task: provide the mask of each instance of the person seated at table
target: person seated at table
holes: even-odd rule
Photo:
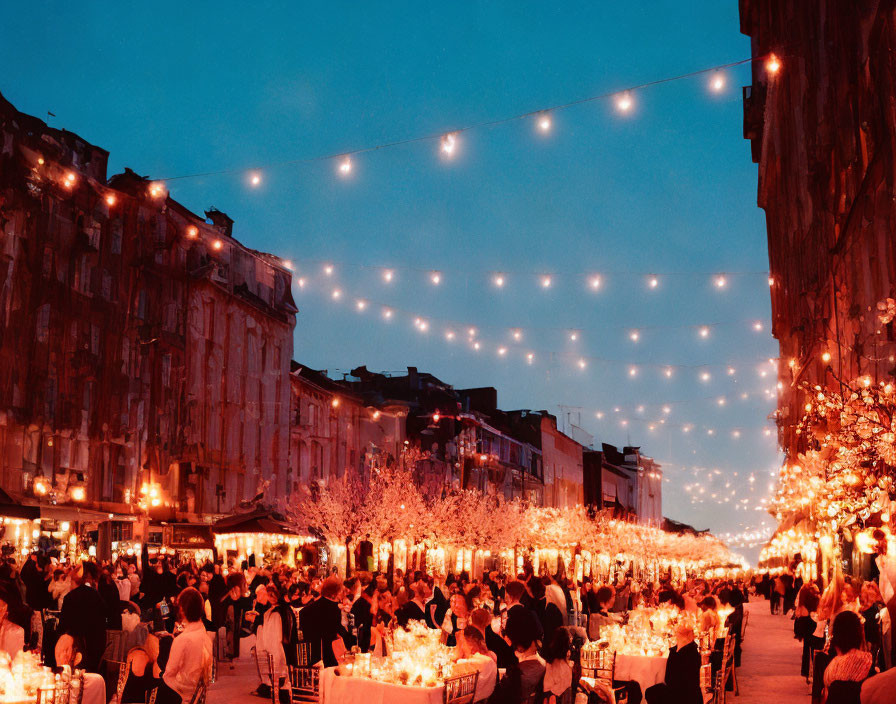
[[[517,660],[512,647],[500,636],[493,631],[492,627],[493,617],[485,608],[478,608],[471,611],[469,625],[477,629],[483,636],[487,649],[495,655],[498,669],[506,669],[516,664]]]
[[[173,640],[156,699],[157,704],[179,704],[183,701],[189,702],[200,682],[208,682],[212,658],[211,641],[206,632],[202,621],[203,613],[203,601],[199,591],[192,587],[188,587],[181,592],[177,598],[178,618],[185,628]]]
[[[472,610],[472,606],[466,594],[459,592],[451,596],[450,607],[442,623],[442,634],[441,638],[442,642],[451,647],[455,646],[457,633],[462,632],[466,626],[469,615]]]
[[[824,684],[829,693],[833,682],[862,682],[873,673],[873,654],[863,649],[865,645],[863,627],[860,617],[852,611],[842,611],[833,619],[830,647],[837,655],[831,659],[824,671]]]
[[[601,586],[596,593],[596,599],[598,607],[597,611],[590,614],[588,624],[588,635],[591,640],[595,640],[599,639],[601,630],[604,626],[617,624],[618,620],[610,614],[610,610],[615,602],[615,592],[612,586]]]
[[[64,632],[58,639],[55,646],[55,657],[58,671],[67,666],[71,672],[78,669],[83,659],[84,649],[84,640]],[[84,673],[84,688],[81,700],[82,704],[105,704],[106,700],[105,682],[102,676],[96,673]]]
[[[543,637],[543,628],[534,611],[528,607],[524,601],[524,598],[529,596],[524,583],[519,580],[515,580],[508,583],[505,588],[505,601],[507,609],[503,617],[505,633],[506,636],[506,623],[510,618],[511,614],[522,611],[531,612],[535,621],[536,634],[535,639],[540,642]]]
[[[457,639],[458,644],[455,653],[457,661],[463,661],[470,662],[476,665],[479,675],[477,682],[474,702],[484,701],[492,694],[497,680],[498,670],[494,653],[490,652],[480,631],[472,625],[468,625],[463,632],[458,634]]]
[[[551,641],[543,650],[543,658],[545,662],[545,671],[543,685],[545,700],[548,704],[569,704],[573,699],[572,682],[573,672],[568,660],[571,643],[569,631],[563,627],[555,631]]]
[[[709,642],[714,645],[719,635],[721,624],[717,609],[717,603],[715,598],[711,596],[705,596],[699,604],[698,626],[701,633],[709,633]]]
[[[23,628],[10,620],[10,602],[15,600],[10,595],[7,589],[4,587],[0,589],[0,652],[5,652],[12,660],[23,650],[24,646],[25,632]]]
[[[410,621],[414,621],[425,622],[426,618],[425,608],[429,597],[429,589],[426,581],[420,580],[412,585],[413,598],[405,603],[396,610],[395,617],[399,625],[406,627]]]
[[[505,639],[514,649],[518,662],[507,669],[504,675],[497,684],[489,704],[522,704],[542,692],[545,669],[545,663],[539,655],[537,636],[541,630],[534,612],[526,608],[512,610],[509,614],[505,630]]]
[[[703,696],[700,686],[700,676],[701,656],[694,638],[694,631],[690,626],[683,624],[676,629],[676,645],[670,649],[666,665],[664,682],[648,688],[645,693],[646,704],[703,704]]]
[[[732,589],[729,595],[729,605],[734,609],[727,617],[724,624],[728,629],[729,633],[733,635],[734,639],[734,663],[736,667],[740,667],[742,650],[741,647],[743,622],[744,618],[744,610],[743,605],[744,599],[742,591],[738,589]]]
[[[334,667],[340,662],[346,651],[346,641],[350,636],[342,624],[342,613],[339,605],[343,588],[342,580],[336,576],[325,578],[320,587],[320,597],[303,608],[299,615],[299,629],[302,633],[303,639],[310,642],[312,662],[322,661],[325,667]]]

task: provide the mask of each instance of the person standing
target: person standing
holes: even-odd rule
[[[331,576],[323,581],[319,598],[302,609],[299,615],[299,628],[304,639],[311,643],[312,662],[322,661],[325,667],[337,666],[346,650],[345,643],[349,635],[342,624],[342,614],[339,604],[343,590],[343,583],[339,577]]]
[[[106,643],[106,605],[97,590],[98,568],[94,562],[84,561],[74,580],[79,585],[66,595],[63,600],[59,626],[61,633],[69,634],[74,638],[84,640],[84,652],[83,667],[88,672],[100,674],[100,666]]]

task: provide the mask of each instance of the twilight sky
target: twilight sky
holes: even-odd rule
[[[198,213],[212,204],[236,219],[235,234],[244,244],[289,258],[307,285],[295,291],[299,312],[294,358],[335,375],[360,364],[379,371],[417,366],[458,387],[495,385],[503,408],[546,409],[565,419],[559,405],[580,408],[580,424],[600,442],[640,445],[665,466],[664,514],[719,533],[748,531],[771,519],[756,507],[778,463],[773,433],[767,436],[776,343],[770,336],[764,215],[756,206],[756,169],[742,135],[741,86],[749,83],[748,65],[724,72],[725,90],[711,93],[707,75],[635,91],[631,113],[622,116],[608,99],[553,112],[551,132],[540,134],[534,117],[462,133],[452,159],[441,158],[438,141],[424,141],[358,155],[348,178],[341,177],[334,160],[271,167],[267,165],[344,152],[501,118],[749,57],[749,40],[740,34],[736,2],[654,0],[651,4],[581,3],[479,2],[427,7],[428,3],[188,3],[159,0],[126,10],[113,3],[28,3],[6,13],[0,42],[1,92],[21,110],[45,118],[111,151],[110,174],[129,166],[154,178],[241,168],[237,173],[171,181],[171,195]],[[249,184],[250,167],[259,167],[260,186]],[[476,326],[479,351],[468,341],[468,327]],[[590,274],[600,274],[600,289],[590,290]],[[714,285],[717,273],[727,273],[724,289]],[[430,283],[430,270],[442,272],[439,286]],[[504,273],[505,286],[494,286],[494,272]]]

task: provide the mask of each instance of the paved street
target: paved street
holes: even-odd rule
[[[756,600],[747,605],[750,615],[741,668],[738,672],[740,695],[736,697],[729,693],[728,704],[789,704],[793,702],[808,702],[809,687],[799,675],[801,646],[793,637],[793,623],[789,617],[770,615],[767,600]],[[266,701],[252,694],[258,683],[255,667],[246,647],[244,657],[234,664],[233,671],[225,664],[220,668],[218,680],[212,687],[209,699],[210,704],[230,704]]]
[[[788,616],[770,615],[768,602],[759,598],[747,605],[750,615],[743,649],[742,666],[738,671],[740,696],[733,698],[729,692],[728,704],[768,704],[773,701],[779,704],[789,704],[793,702],[809,702],[809,687],[799,675],[801,651],[801,644],[793,638],[793,623]]]

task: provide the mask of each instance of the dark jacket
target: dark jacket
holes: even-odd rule
[[[703,698],[700,686],[700,674],[701,658],[697,644],[693,641],[679,651],[677,646],[670,649],[666,667],[665,680],[670,696],[670,704],[703,704]]]
[[[66,633],[84,640],[85,647],[83,666],[87,672],[100,674],[100,666],[106,643],[106,605],[96,589],[84,584],[69,592],[64,598],[60,618],[60,633]]]
[[[321,597],[301,610],[299,616],[299,629],[302,633],[303,639],[311,643],[312,662],[316,662],[322,659],[325,667],[332,667],[338,664],[337,660],[333,651],[332,644],[336,639],[341,637],[344,641],[348,639],[348,634],[341,623],[341,611],[338,604],[332,600]]]

